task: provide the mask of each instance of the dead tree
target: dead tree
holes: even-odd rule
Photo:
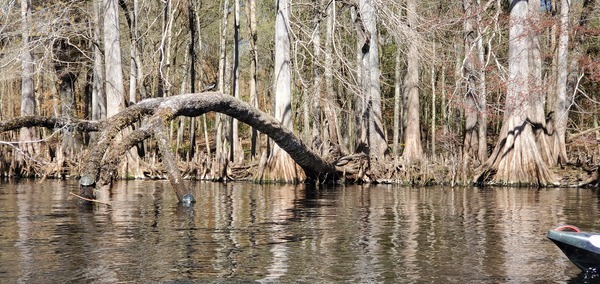
[[[280,122],[271,116],[234,97],[224,95],[219,92],[207,92],[160,98],[147,99],[124,110],[104,122],[105,126],[99,136],[99,140],[90,151],[82,176],[92,177],[100,185],[105,185],[110,182],[112,173],[124,153],[134,145],[153,136],[158,142],[159,150],[168,172],[168,177],[180,201],[191,192],[183,184],[180,172],[176,165],[174,157],[168,144],[167,136],[164,130],[169,121],[179,116],[195,117],[211,111],[222,113],[252,126],[268,136],[291,156],[311,180],[322,180],[336,176],[336,168],[333,163],[324,160],[310,149],[288,129],[282,126]],[[123,129],[140,120],[144,116],[150,116],[149,120],[139,129],[134,131],[115,144],[114,139]],[[94,198],[93,190],[82,186],[81,196],[88,198]]]

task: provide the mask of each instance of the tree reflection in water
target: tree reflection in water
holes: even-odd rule
[[[191,182],[198,202],[191,208],[178,206],[176,198],[165,181],[118,181],[111,192],[100,192],[98,196],[111,205],[97,204],[92,211],[79,210],[70,192],[77,192],[77,182],[48,180],[0,184],[0,275],[6,282],[130,282],[211,281],[308,282],[474,282],[478,283],[576,281],[579,272],[545,236],[547,230],[559,224],[569,223],[591,231],[600,231],[598,189],[448,188],[443,187],[409,188],[388,185],[370,186],[366,185],[313,188],[305,185],[259,185],[247,183],[218,183]]]

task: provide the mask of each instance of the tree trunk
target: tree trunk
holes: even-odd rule
[[[190,58],[189,70],[190,76],[190,92],[195,94],[196,90],[196,81],[197,77],[196,72],[196,65],[198,61],[196,51],[196,37],[199,32],[197,31],[198,23],[196,23],[197,11],[196,13],[195,2],[191,1],[188,4],[188,21],[190,29],[190,42],[188,51]],[[190,123],[189,138],[190,136],[188,155],[188,162],[192,160],[195,155],[196,147],[196,118],[191,118]]]
[[[403,154],[404,159],[409,163],[413,163],[421,160],[423,156],[423,151],[421,143],[420,131],[419,92],[419,56],[417,44],[415,41],[408,43],[407,66],[407,71],[404,86],[405,97],[407,98],[406,105],[406,129],[404,133],[404,140],[405,146]],[[407,0],[407,13],[408,23],[410,27],[416,26],[417,22],[416,0]]]
[[[104,0],[104,21],[105,71],[106,81],[105,88],[107,99],[107,117],[111,117],[120,111],[125,108],[124,97],[125,92],[124,88],[121,56],[120,32],[117,0]]]
[[[381,73],[379,63],[379,50],[376,12],[374,6],[371,0],[360,0],[359,3],[358,17],[360,46],[360,73],[359,77],[361,81],[362,100],[360,121],[361,129],[361,147],[360,151],[365,152],[369,158],[372,166],[383,164],[387,155],[387,146],[382,119],[380,79]]]
[[[401,62],[402,54],[398,47],[396,52],[395,61],[395,68],[394,91],[394,103],[393,126],[393,146],[392,150],[394,158],[397,158],[400,153],[399,145],[399,141],[402,134],[402,127],[401,123],[402,119],[401,111],[402,107],[401,81]]]
[[[106,118],[106,102],[105,83],[104,78],[105,78],[102,53],[99,44],[101,42],[100,37],[100,7],[102,7],[102,0],[93,0],[92,4],[94,17],[93,15],[94,26],[93,33],[94,41],[98,43],[93,46],[93,54],[94,58],[93,63],[93,72],[94,76],[93,80],[92,99],[92,119],[95,120]]]
[[[290,5],[289,0],[276,0],[277,12],[275,26],[275,63],[274,77],[275,111],[275,118],[279,120],[283,126],[293,131],[292,107],[291,102],[291,85],[290,34],[288,30],[289,25]],[[273,148],[272,156],[269,159],[268,163],[267,178],[287,182],[297,182],[303,178],[296,169],[296,165],[285,151],[282,150],[277,143]]]
[[[121,59],[120,28],[118,9],[118,4],[117,0],[104,0],[104,24],[105,70],[106,82],[105,86],[107,101],[107,117],[111,117],[115,115],[125,108],[125,94],[123,78],[122,63]],[[134,149],[127,154],[127,163],[123,164],[123,167],[119,174],[123,177],[133,177],[140,178],[144,176],[139,166],[139,157]]]
[[[436,155],[436,83],[435,64],[431,64],[431,97],[432,95],[431,102],[431,140],[431,153],[434,158]],[[436,61],[436,46],[434,41],[433,46],[433,57]]]
[[[29,29],[30,29],[31,8],[31,4],[30,0],[21,0],[21,16],[22,38],[22,45],[23,51],[21,54],[22,65],[21,84],[21,104],[20,115],[23,116],[33,115],[35,113],[36,105],[34,85],[34,61],[31,49]],[[35,130],[27,128],[21,128],[19,137],[19,141],[23,143],[19,147],[23,154],[24,155],[35,155],[37,150],[33,143],[29,143],[35,139]],[[22,161],[23,156],[19,156],[18,160]]]
[[[561,164],[567,163],[568,159],[566,152],[566,132],[568,117],[568,112],[569,106],[567,102],[567,80],[569,72],[568,68],[569,62],[568,47],[569,49],[569,23],[570,1],[566,0],[560,0],[560,24],[557,63],[556,100],[554,114],[554,119],[556,134],[554,142],[554,158]]]
[[[466,79],[465,112],[465,123],[463,149],[463,171],[466,171],[474,166],[480,166],[487,158],[486,131],[487,125],[485,125],[485,94],[483,88],[485,86],[483,74],[483,49],[481,41],[483,36],[480,32],[479,10],[479,6],[475,7],[473,0],[464,0],[463,5],[465,13],[467,18],[464,24],[464,45],[465,57],[463,67],[463,75]]]
[[[314,149],[325,148],[329,146],[322,143],[329,143],[330,139],[327,137],[328,131],[321,131],[323,126],[323,120],[321,107],[322,85],[322,78],[323,68],[319,61],[321,60],[321,30],[320,26],[321,21],[320,0],[312,0],[312,18],[313,30],[311,34],[311,39],[313,51],[312,74],[312,82],[310,100],[304,100],[310,110],[310,115],[307,115],[305,119],[304,127],[307,128],[312,118],[312,123],[311,127],[310,140]]]
[[[234,48],[233,70],[232,74],[233,78],[232,82],[233,86],[233,94],[236,99],[240,98],[239,86],[240,82],[239,78],[240,74],[239,67],[240,69],[240,59],[239,55],[240,39],[240,5],[239,0],[234,0]],[[230,144],[231,146],[230,160],[235,164],[243,164],[244,154],[239,136],[238,120],[232,119]]]
[[[530,65],[529,60],[530,44],[529,33],[532,28],[528,23],[528,1],[512,0],[509,24],[509,69],[506,98],[503,122],[498,141],[492,155],[483,165],[481,174],[476,177],[476,182],[480,184],[527,185],[534,185],[543,186],[556,183],[556,179],[550,171],[541,154],[536,135],[536,131],[543,127],[543,121],[539,121],[537,115],[541,106],[539,92],[531,92],[530,87]]]
[[[320,100],[323,113],[324,122],[323,129],[328,132],[328,137],[333,148],[331,151],[335,156],[338,153],[347,153],[349,152],[346,145],[342,141],[338,117],[336,110],[341,107],[336,102],[337,93],[334,88],[333,77],[334,60],[333,59],[333,47],[335,24],[335,9],[336,5],[335,1],[331,2],[327,0],[323,0],[321,7],[326,6],[326,18],[327,16],[324,52],[324,58],[325,62],[322,70],[325,83],[325,90],[321,92]]]
[[[141,68],[142,68],[138,43],[139,39],[138,34],[138,0],[134,0],[133,11],[130,11],[125,1],[123,0],[119,0],[119,4],[124,11],[129,30],[130,46],[130,66],[129,89],[129,95],[128,106],[137,102],[138,83],[143,83],[141,79],[143,78],[142,72]],[[138,89],[142,92],[143,87]],[[141,96],[144,98],[145,94]]]
[[[551,167],[556,165],[556,160],[552,154],[552,143],[550,133],[546,125],[546,116],[544,112],[545,102],[546,97],[543,91],[542,74],[542,64],[540,38],[540,9],[541,5],[540,0],[529,0],[528,19],[527,27],[530,27],[528,35],[529,41],[529,55],[530,73],[529,90],[531,97],[538,98],[532,102],[536,104],[533,108],[532,119],[540,124],[538,128],[534,128],[539,151],[546,164]]]
[[[258,59],[257,40],[258,40],[256,16],[256,0],[248,0],[249,3],[246,4],[246,10],[249,28],[250,48],[250,80],[249,85],[250,103],[253,107],[258,108],[258,67],[257,69]],[[258,131],[252,127],[250,157],[255,160],[258,151],[259,143]]]
[[[226,142],[224,138],[224,130],[225,118],[218,113],[215,118],[215,163],[216,167],[213,167],[213,178],[217,180],[227,179],[228,156],[227,155]],[[225,93],[226,70],[227,62],[227,54],[226,43],[229,8],[229,0],[223,0],[222,17],[220,26],[221,30],[220,35],[220,48],[218,86],[219,91]]]
[[[487,96],[486,73],[487,64],[485,62],[485,50],[483,44],[483,36],[484,38],[482,23],[482,12],[477,13],[477,33],[478,37],[477,41],[477,50],[479,65],[477,69],[478,79],[479,77],[478,84],[479,93],[478,100],[478,105],[480,106],[478,114],[479,137],[478,142],[478,156],[480,163],[488,159],[487,147],[487,105]],[[481,7],[480,0],[477,0],[478,6]],[[499,15],[499,10],[496,14]]]

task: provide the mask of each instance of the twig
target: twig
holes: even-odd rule
[[[68,194],[70,194],[79,198],[86,201],[95,202],[109,206],[111,206],[111,204],[109,203],[103,202],[95,199],[91,199],[83,197],[79,195],[75,194],[71,192]]]

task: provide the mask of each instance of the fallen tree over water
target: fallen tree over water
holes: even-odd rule
[[[94,198],[93,187],[88,185],[101,186],[109,184],[120,160],[128,150],[137,144],[151,137],[155,138],[170,181],[180,201],[189,192],[182,182],[182,176],[170,146],[167,134],[167,123],[178,116],[196,117],[209,112],[217,112],[225,114],[250,125],[268,136],[292,157],[295,162],[303,169],[308,179],[316,181],[323,181],[327,179],[335,179],[338,172],[352,172],[352,168],[337,168],[332,161],[326,161],[308,147],[288,129],[284,127],[273,117],[234,97],[224,95],[219,92],[204,92],[206,93],[185,94],[169,97],[147,99],[129,107],[112,117],[101,121],[91,121],[75,119],[65,119],[34,116],[16,118],[0,124],[0,131],[7,131],[27,127],[38,126],[50,128],[70,127],[82,131],[100,131],[98,139],[88,153],[81,176],[85,177],[86,183],[82,185],[81,197]],[[140,121],[146,117],[150,117],[141,123],[141,127],[119,138],[124,129]],[[90,184],[90,179],[96,182]]]

